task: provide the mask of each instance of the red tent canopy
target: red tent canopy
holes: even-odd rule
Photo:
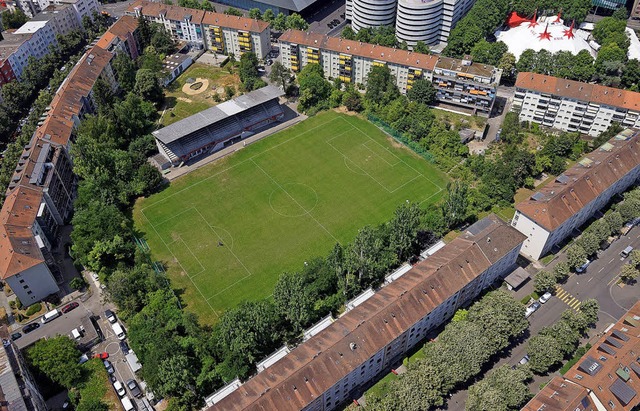
[[[528,19],[524,17],[519,16],[514,10],[509,16],[506,22],[507,25],[511,28],[516,27],[525,22],[530,22],[530,19]]]

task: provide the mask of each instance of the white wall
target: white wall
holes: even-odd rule
[[[527,238],[524,242],[521,251],[522,254],[533,260],[538,260],[541,256],[547,242],[550,233],[527,217],[518,211],[517,210],[511,224],[520,232],[527,236]]]

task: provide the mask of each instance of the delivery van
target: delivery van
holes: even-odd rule
[[[56,309],[53,310],[46,313],[42,316],[41,321],[44,324],[49,322],[60,316],[62,314]]]
[[[132,401],[128,398],[130,397],[124,396],[126,397],[121,398],[121,401],[125,411],[129,411],[134,410],[134,407]]]
[[[631,246],[629,246],[625,248],[620,254],[623,258],[627,258],[631,253],[633,251],[633,247]]]
[[[113,324],[112,323],[112,327],[113,331],[119,340],[124,340],[126,337],[125,333],[121,325],[117,322]]]

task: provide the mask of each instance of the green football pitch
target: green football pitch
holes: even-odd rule
[[[326,254],[336,242],[345,244],[351,241],[362,226],[389,221],[395,208],[407,200],[418,202],[425,208],[436,202],[446,186],[447,177],[432,165],[392,140],[373,125],[362,119],[333,112],[326,112],[242,149],[232,155],[177,179],[162,192],[137,202],[134,213],[137,229],[145,234],[153,259],[164,263],[174,287],[183,291],[183,298],[190,310],[197,313],[204,322],[213,323],[226,310],[245,300],[253,300],[270,296],[279,275],[284,271],[297,271],[306,260]]]

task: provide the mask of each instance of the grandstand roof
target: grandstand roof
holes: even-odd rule
[[[210,108],[158,130],[153,132],[153,136],[166,145],[201,129],[216,123],[221,120],[284,95],[284,93],[280,88],[273,86],[266,86],[231,100]]]

